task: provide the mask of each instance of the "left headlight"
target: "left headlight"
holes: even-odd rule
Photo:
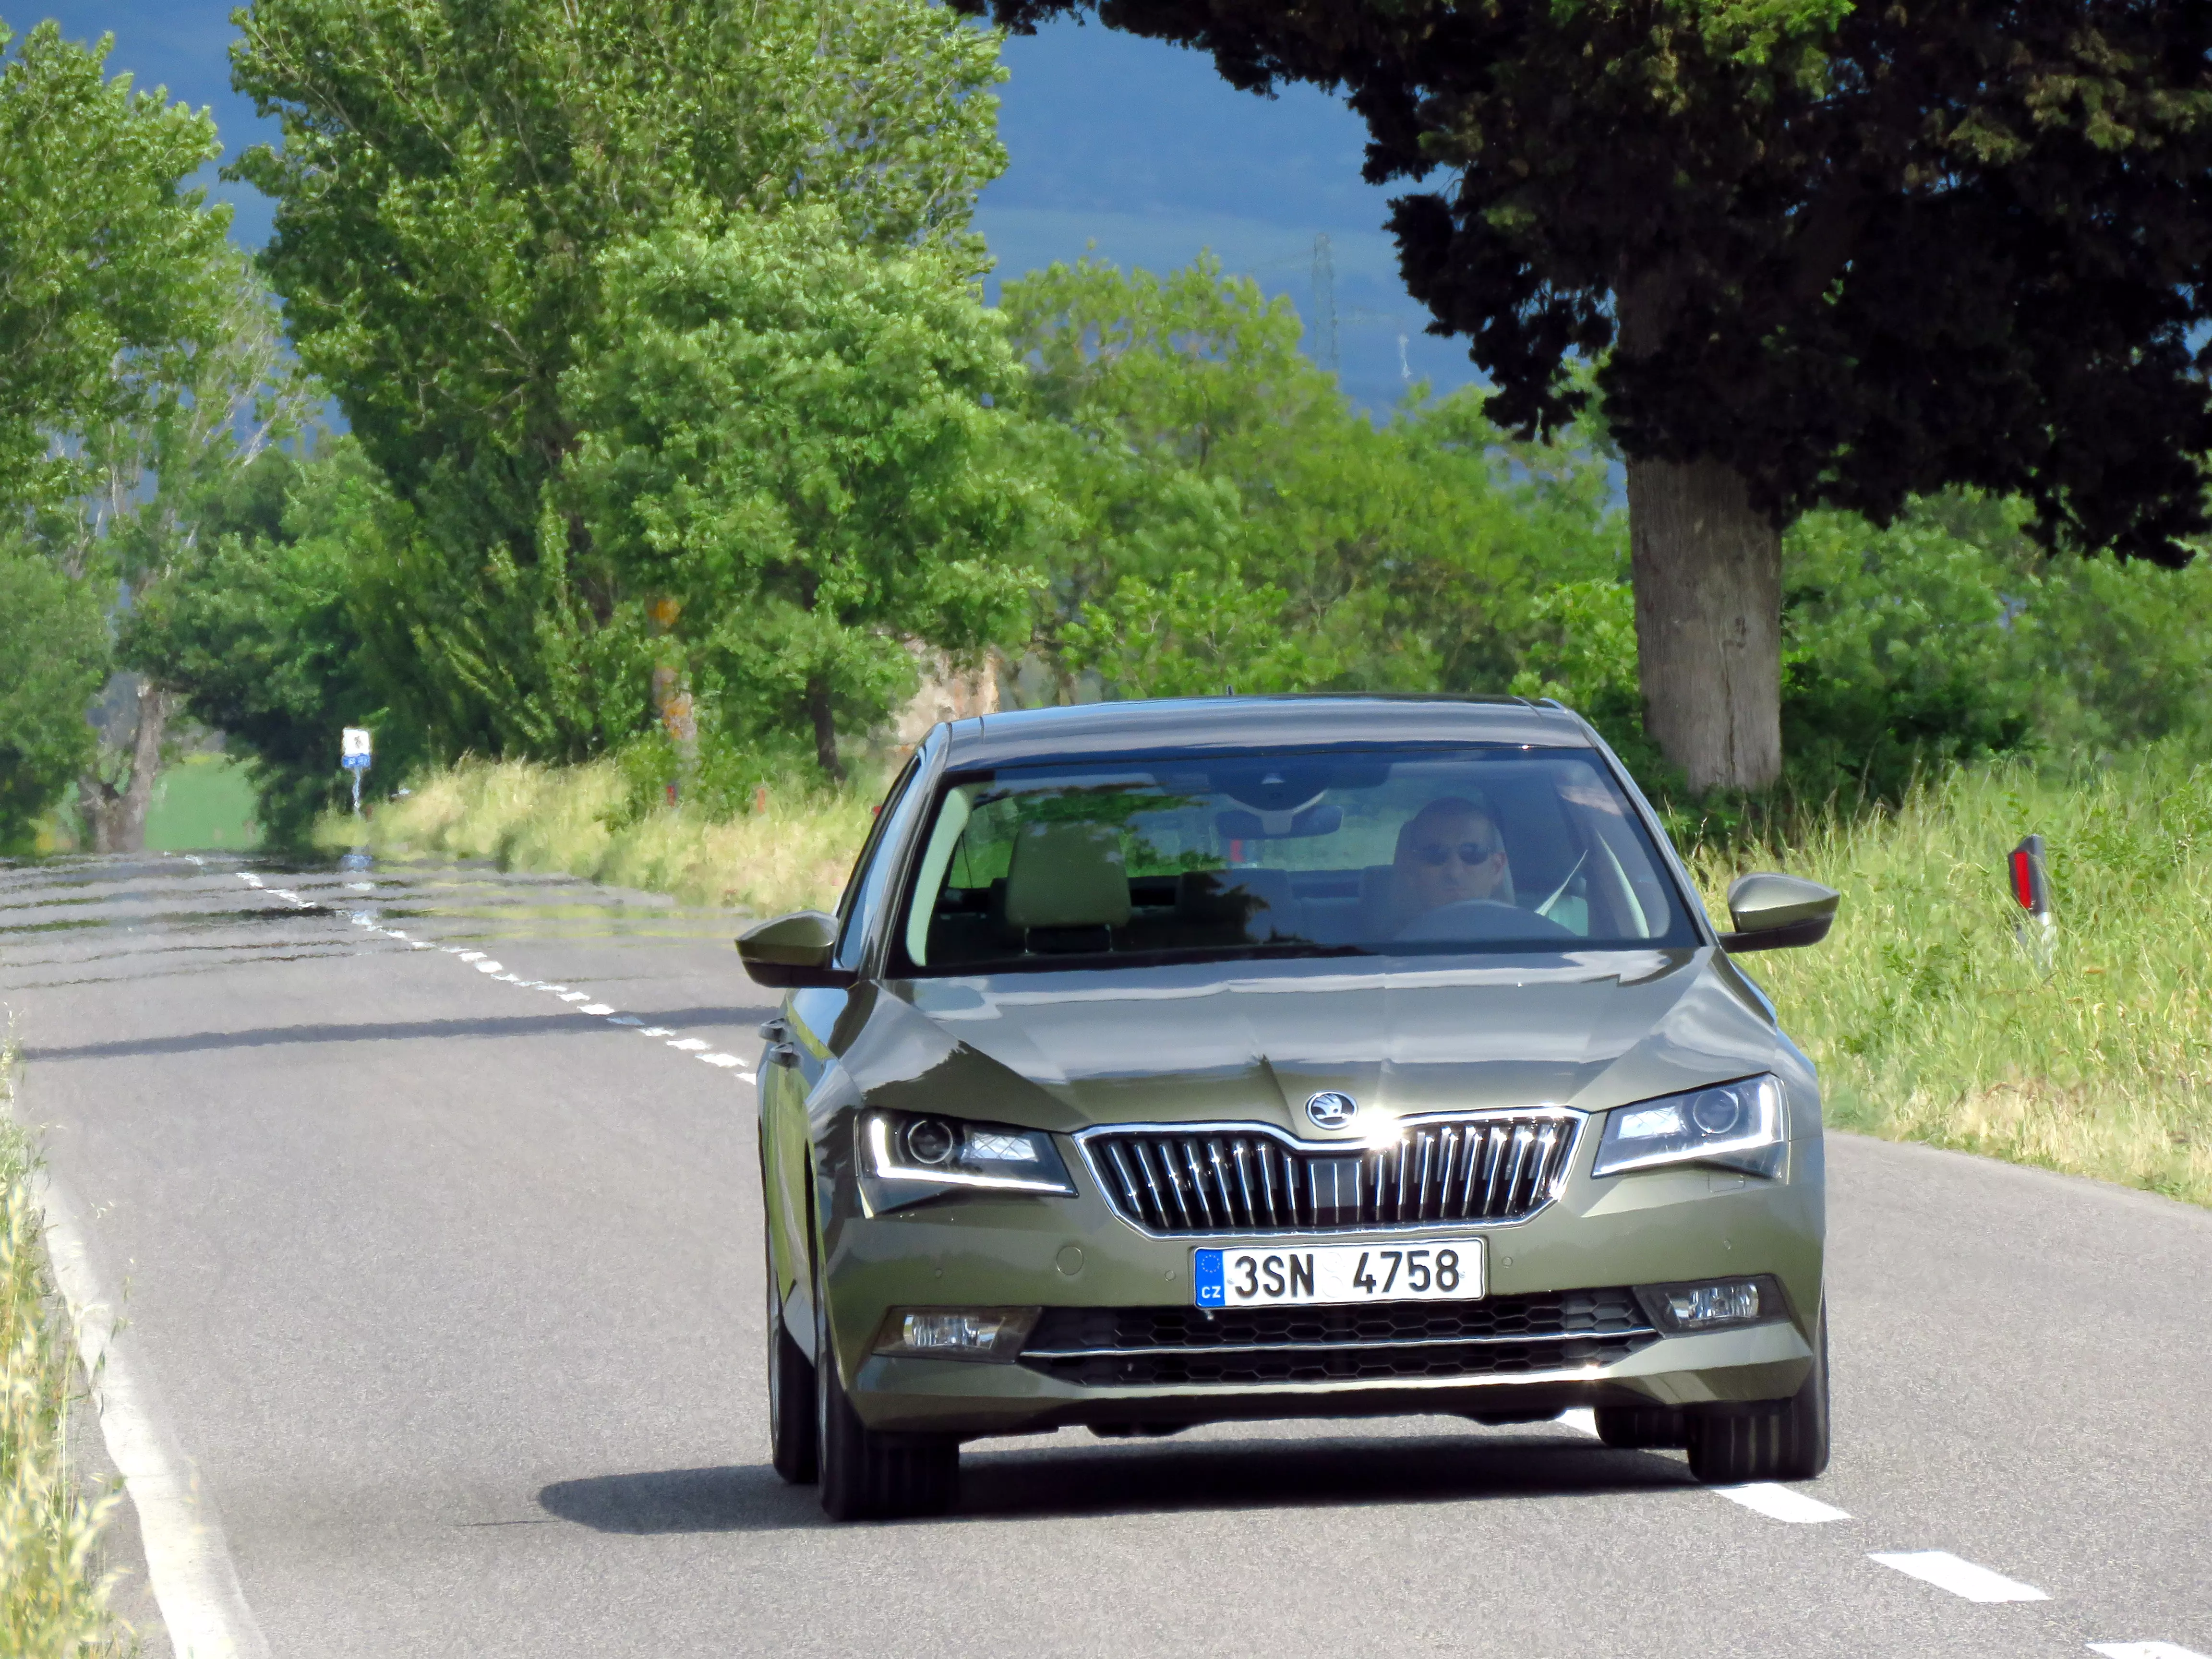
[[[925,1114],[870,1111],[860,1121],[864,1166],[878,1180],[1013,1193],[1072,1194],[1075,1189],[1052,1136],[1048,1132]]]
[[[1768,1074],[1617,1108],[1609,1114],[1591,1173],[1595,1177],[1654,1166],[1686,1163],[1715,1164],[1771,1178],[1781,1174],[1786,1151],[1786,1114],[1780,1080]]]

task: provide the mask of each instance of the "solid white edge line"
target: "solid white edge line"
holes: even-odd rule
[[[2091,1643],[2087,1644],[2088,1650],[2105,1656],[2109,1659],[2206,1659],[2204,1656],[2175,1644],[2160,1640],[2137,1642]]]
[[[1589,1408],[1574,1408],[1561,1413],[1556,1420],[1563,1427],[1579,1433],[1594,1437],[1597,1435],[1593,1412]]]
[[[1869,1553],[1872,1560],[1972,1601],[1984,1603],[2045,1601],[2051,1599],[2045,1592],[2002,1575],[1945,1551],[1929,1550],[1909,1552]]]
[[[190,1465],[161,1429],[159,1403],[150,1383],[115,1345],[115,1304],[103,1293],[88,1254],[81,1210],[69,1188],[49,1171],[41,1171],[40,1196],[46,1224],[49,1260],[69,1309],[85,1372],[94,1382],[94,1396],[105,1443],[137,1514],[149,1580],[177,1659],[268,1659],[270,1647],[247,1604],[217,1517]]]
[[[1711,1486],[1708,1490],[1750,1510],[1778,1521],[1795,1524],[1817,1524],[1851,1519],[1848,1513],[1778,1483],[1755,1483],[1744,1485]]]

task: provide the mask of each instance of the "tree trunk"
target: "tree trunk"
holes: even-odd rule
[[[120,788],[88,772],[80,781],[80,794],[95,853],[143,852],[146,823],[160,767],[161,751],[175,701],[170,692],[142,678],[137,686],[137,717],[131,748],[130,770]]]
[[[1780,534],[1771,520],[1750,507],[1744,479],[1723,463],[1709,460],[1680,463],[1631,459],[1626,466],[1640,686],[1646,709],[1647,730],[1668,758],[1684,769],[1692,788],[1759,788],[1773,783],[1780,772]]]
[[[805,689],[805,707],[814,730],[817,761],[825,774],[837,782],[846,781],[846,772],[839,757],[829,682],[825,675],[817,674],[809,677]]]

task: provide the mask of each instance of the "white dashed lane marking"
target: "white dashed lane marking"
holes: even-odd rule
[[[2206,1659],[2203,1656],[2173,1643],[2155,1640],[2138,1642],[2087,1643],[2088,1650],[2105,1656],[2109,1659]]]
[[[1942,1550],[1926,1551],[1870,1553],[1870,1559],[1967,1600],[1981,1603],[2046,1601],[2046,1593]]]
[[[1708,1488],[1717,1495],[1774,1520],[1796,1524],[1814,1524],[1850,1520],[1849,1513],[1777,1482]]]
[[[640,1018],[617,1011],[611,1005],[592,1000],[591,993],[541,981],[524,979],[484,952],[451,944],[439,945],[410,938],[404,930],[380,926],[374,910],[359,910],[349,915],[353,925],[402,942],[416,951],[435,949],[452,955],[495,981],[549,992],[565,1003],[584,1005],[573,1011],[659,1039],[676,1038],[665,1044],[733,1075],[748,1085],[757,1084],[757,1073],[745,1069],[739,1056],[711,1049],[709,1043],[696,1038],[680,1037],[670,1028],[645,1025]],[[267,889],[258,874],[235,870],[230,872],[255,890],[266,891],[301,908],[311,908],[311,902],[291,890]],[[373,890],[372,884],[347,884],[352,890]]]

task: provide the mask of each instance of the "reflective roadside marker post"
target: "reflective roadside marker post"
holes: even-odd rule
[[[361,789],[362,775],[370,767],[372,760],[372,739],[370,732],[365,728],[346,727],[342,732],[342,764],[351,775],[353,814],[358,817],[361,813]]]
[[[2055,937],[2055,920],[2051,905],[2044,837],[2030,834],[2009,854],[2009,872],[2013,896],[2024,915],[2015,921],[2016,935],[2045,974],[2051,972]]]

